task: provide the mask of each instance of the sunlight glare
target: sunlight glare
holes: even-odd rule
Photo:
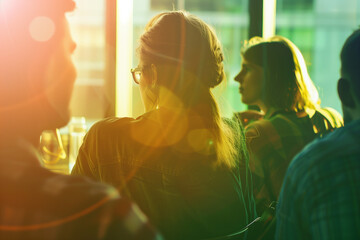
[[[51,39],[55,33],[55,25],[53,21],[49,18],[44,16],[38,16],[31,21],[29,27],[29,31],[31,36],[33,40],[40,42],[45,42]]]
[[[267,38],[275,35],[276,17],[276,0],[264,0],[263,3],[263,38]]]
[[[132,67],[132,58],[133,48],[132,44],[133,28],[133,21],[132,17],[133,11],[133,0],[127,0],[125,1],[117,1],[117,12],[116,47],[116,112],[116,116],[121,117],[127,117],[131,116],[132,112],[132,85],[130,70]]]

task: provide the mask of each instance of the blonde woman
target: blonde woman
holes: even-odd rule
[[[239,162],[248,161],[244,138],[239,124],[230,120],[225,121],[221,118],[217,104],[210,90],[224,80],[223,56],[220,44],[214,32],[205,22],[190,14],[180,11],[173,11],[159,14],[149,21],[140,39],[138,49],[139,65],[131,70],[134,80],[139,86],[146,113],[136,119],[128,118],[113,118],[100,122],[93,127],[85,138],[72,174],[85,175],[93,179],[113,184],[125,195],[137,202],[153,224],[160,229],[166,239],[198,239],[221,236],[237,231],[249,223],[255,216],[250,176],[244,176],[245,182],[240,181]]]
[[[242,51],[242,67],[240,73],[234,78],[240,85],[239,89],[242,103],[258,106],[261,111],[247,111],[234,114],[244,123],[250,155],[250,167],[253,174],[254,184],[254,192],[259,212],[270,203],[277,200],[286,170],[291,160],[304,146],[315,138],[343,125],[342,116],[332,108],[321,108],[319,94],[309,76],[303,56],[297,47],[289,40],[283,37],[277,36],[268,39],[256,38],[251,39]]]

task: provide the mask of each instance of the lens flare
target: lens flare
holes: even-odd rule
[[[36,41],[41,42],[45,42],[51,39],[55,33],[55,25],[53,21],[49,18],[44,16],[40,16],[35,18],[31,21],[31,22],[29,26],[29,31],[32,38]]]

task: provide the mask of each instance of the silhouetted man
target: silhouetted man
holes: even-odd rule
[[[66,125],[70,117],[69,104],[76,73],[71,57],[76,45],[71,38],[64,12],[72,11],[76,4],[71,0],[0,0],[0,239],[154,239],[159,236],[148,226],[146,219],[133,204],[121,198],[114,188],[82,178],[55,174],[41,167],[38,160],[37,149],[41,132],[46,129],[53,129]]]

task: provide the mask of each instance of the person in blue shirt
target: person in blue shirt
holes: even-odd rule
[[[280,195],[277,211],[276,239],[360,239],[360,129],[360,29],[357,29],[346,41],[341,52],[341,76],[338,82],[338,93],[342,104],[345,126],[336,130],[322,138],[315,140],[293,159],[287,171]]]

